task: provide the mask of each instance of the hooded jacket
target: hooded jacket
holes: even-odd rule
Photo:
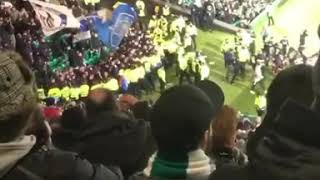
[[[77,155],[75,153],[65,152],[59,150],[43,148],[38,149],[33,147],[37,139],[33,136],[25,136],[12,142],[0,144],[0,179],[3,180],[53,180],[68,180],[72,179],[83,180],[102,180],[106,179],[115,180],[122,180],[123,178],[119,168],[106,168],[100,165],[95,165],[81,158]]]
[[[233,180],[231,179],[241,180],[316,180],[320,179],[320,146],[317,139],[313,139],[320,136],[318,129],[320,122],[316,114],[311,111],[292,102],[289,102],[284,106],[275,122],[274,127],[264,131],[263,135],[259,134],[260,138],[254,139],[254,146],[248,148],[249,164],[246,166],[230,166],[219,169],[211,175],[211,179],[218,180]]]
[[[57,147],[79,153],[82,156],[93,162],[101,163],[108,166],[113,165],[119,166],[126,177],[138,171],[143,170],[146,166],[149,158],[153,152],[154,148],[153,142],[151,135],[149,124],[141,120],[136,120],[123,113],[104,112],[96,116],[96,118],[84,128],[80,130],[63,129],[53,136],[53,142]]]

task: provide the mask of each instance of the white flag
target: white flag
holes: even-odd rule
[[[37,0],[29,0],[36,14],[36,15],[40,22],[44,33],[47,37],[65,28],[80,28],[80,22],[74,16],[71,10],[64,6],[58,5]]]

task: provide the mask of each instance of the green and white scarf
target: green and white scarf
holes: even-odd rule
[[[155,153],[149,160],[148,167],[144,171],[144,175],[148,177],[164,179],[182,179],[191,180],[195,179],[200,180],[204,180],[208,179],[209,175],[215,170],[215,165],[211,163],[210,158],[205,154],[203,150],[199,149],[185,154],[181,153],[170,154],[166,153],[160,152]]]

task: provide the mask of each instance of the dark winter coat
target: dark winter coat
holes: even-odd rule
[[[238,149],[236,148],[220,147],[222,148],[215,148],[214,152],[212,153],[211,158],[214,159],[215,164],[217,169],[219,169],[224,166],[231,165],[245,165],[247,161],[247,156]]]
[[[58,147],[77,152],[82,156],[93,162],[98,162],[107,165],[115,165],[120,167],[124,175],[128,176],[136,172],[143,170],[146,166],[149,158],[153,152],[154,147],[149,125],[145,121],[132,119],[127,114],[106,112],[101,114],[82,130],[73,130],[63,129],[53,137],[53,143]]]
[[[17,163],[14,168],[5,175],[1,180],[69,180],[73,179],[80,180],[123,180],[120,169],[116,168],[111,168],[109,169],[101,165],[94,165],[86,160],[82,159],[77,155],[73,153],[60,151],[61,150],[48,150],[40,149],[42,150],[33,151],[26,156]]]
[[[212,174],[211,179],[216,180],[316,180],[320,179],[320,144],[317,138],[320,134],[318,128],[320,125],[320,119],[311,110],[291,102],[289,102],[283,107],[273,128],[270,128],[259,132],[259,138],[253,138],[248,140],[255,145],[248,147],[249,164],[246,166],[230,166],[219,169]]]

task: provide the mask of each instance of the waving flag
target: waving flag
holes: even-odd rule
[[[46,36],[49,36],[65,28],[80,28],[80,22],[74,16],[71,9],[68,9],[67,7],[37,0],[29,0],[36,14],[36,16],[40,22],[43,31]]]
[[[112,26],[111,33],[111,42],[110,40],[111,47],[116,48],[119,46],[124,36],[128,31],[131,25],[133,24],[137,17],[137,15],[133,7],[127,4],[123,3],[122,3],[117,6],[117,8],[113,11],[112,18],[112,22],[115,24]]]
[[[97,17],[93,18],[94,26],[100,40],[107,46],[113,48],[111,49],[116,49],[120,44],[124,36],[128,31],[131,25],[133,24],[137,17],[137,15],[133,7],[125,3],[120,3],[115,9],[112,14],[112,16],[111,20],[108,20],[104,22],[101,18]]]

